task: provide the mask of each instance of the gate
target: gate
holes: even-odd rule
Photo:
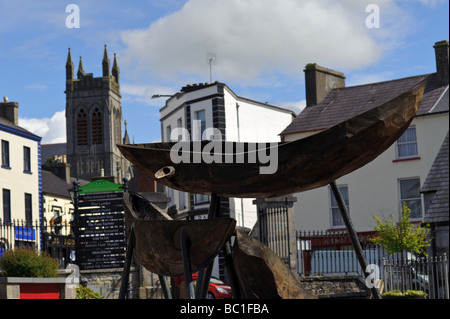
[[[290,247],[289,224],[288,205],[279,205],[277,206],[271,206],[258,209],[259,236],[259,240],[277,254],[287,265],[291,264],[290,256],[291,254]]]

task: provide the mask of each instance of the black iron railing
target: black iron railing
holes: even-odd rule
[[[37,221],[31,222],[19,220],[4,221],[0,219],[0,258],[5,251],[20,247],[26,247],[34,249],[38,251],[45,252],[53,258],[57,260],[61,268],[65,268],[70,261],[71,255],[73,256],[75,245],[72,226],[68,223],[63,222],[57,223],[51,222],[41,222]]]

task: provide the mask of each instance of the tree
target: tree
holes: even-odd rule
[[[401,282],[402,292],[405,292],[405,283],[403,262],[404,260],[403,252],[413,252],[427,256],[426,249],[430,244],[430,240],[427,237],[430,230],[427,224],[424,228],[418,224],[411,223],[411,211],[403,201],[400,217],[396,223],[391,213],[390,218],[383,221],[379,217],[374,216],[377,225],[374,227],[378,236],[371,239],[372,242],[384,248],[389,256],[390,256],[396,253],[401,253]]]

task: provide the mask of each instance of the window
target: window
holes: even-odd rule
[[[11,220],[11,193],[9,189],[3,189],[2,195],[3,207],[3,218],[4,222],[10,222]]]
[[[87,140],[88,142],[87,135],[87,116],[84,110],[82,109],[81,109],[78,115],[77,122],[77,144],[80,145],[88,145]]]
[[[102,144],[103,140],[102,118],[102,114],[98,108],[96,108],[92,116],[92,143],[95,144]]]
[[[330,193],[331,203],[330,202],[331,218],[331,226],[334,227],[338,227],[345,226],[341,213],[339,209],[337,201],[331,188],[329,189]],[[348,211],[350,211],[349,208],[348,186],[338,186],[339,190],[341,193],[345,203]]]
[[[420,178],[413,178],[411,179],[407,179],[399,180],[400,196],[400,203],[399,207],[402,207],[402,203],[405,202],[408,208],[411,209],[411,219],[418,219],[422,218],[422,207],[420,191]]]
[[[167,126],[166,129],[166,140],[170,142],[171,140],[171,126]]]
[[[194,134],[196,138],[196,140],[202,140],[202,137],[204,132],[206,128],[205,110],[203,110],[195,112],[195,120],[194,129],[196,130]]]
[[[416,134],[416,130],[414,126],[410,126],[404,133],[397,141],[397,158],[407,158],[416,157],[418,156],[418,152]]]
[[[27,225],[31,225],[32,223],[32,195],[30,194],[25,193],[25,220]]]
[[[200,194],[195,194],[195,204],[201,204],[208,203],[209,201],[209,197],[208,195]]]
[[[2,160],[1,166],[4,168],[10,168],[10,163],[9,146],[9,142],[4,140],[1,141]]]
[[[182,210],[186,208],[186,193],[181,191],[177,193],[179,194],[179,209]]]
[[[183,128],[182,120],[180,117],[177,121],[177,127],[181,129],[182,128]],[[181,141],[183,138],[182,134],[178,134],[178,136],[177,141]]]
[[[24,146],[24,172],[27,173],[31,173],[31,152],[29,147]]]

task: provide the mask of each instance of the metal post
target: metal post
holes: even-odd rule
[[[339,209],[351,239],[354,250],[360,265],[364,273],[366,278],[371,274],[366,271],[368,264],[359,241],[346,206],[343,197],[336,184],[334,180],[330,185],[336,200],[338,204]],[[372,286],[374,287],[370,288],[374,299],[382,299],[376,287]]]
[[[168,285],[167,278],[165,276],[159,275],[158,274],[159,279],[163,292],[165,299],[172,299],[172,296]]]
[[[206,268],[200,270],[198,275],[197,290],[196,296],[200,299],[205,299],[208,291],[210,279],[211,277],[214,260],[213,258],[208,264]],[[220,212],[220,198],[214,192],[211,196],[210,205],[208,213],[208,219],[214,218],[219,216]]]
[[[190,244],[191,244],[185,229],[183,228],[182,227],[180,234],[180,240],[181,244],[182,256],[184,267],[184,273],[186,288],[186,293],[187,299],[194,299],[195,297],[195,293],[193,285],[191,265],[190,262],[190,254],[189,250]]]
[[[132,225],[130,229],[130,233],[129,235],[127,247],[126,256],[124,267],[119,294],[119,299],[125,299],[127,298],[127,294],[126,294],[128,286],[130,269],[132,260],[133,252],[135,244],[134,225]]]

